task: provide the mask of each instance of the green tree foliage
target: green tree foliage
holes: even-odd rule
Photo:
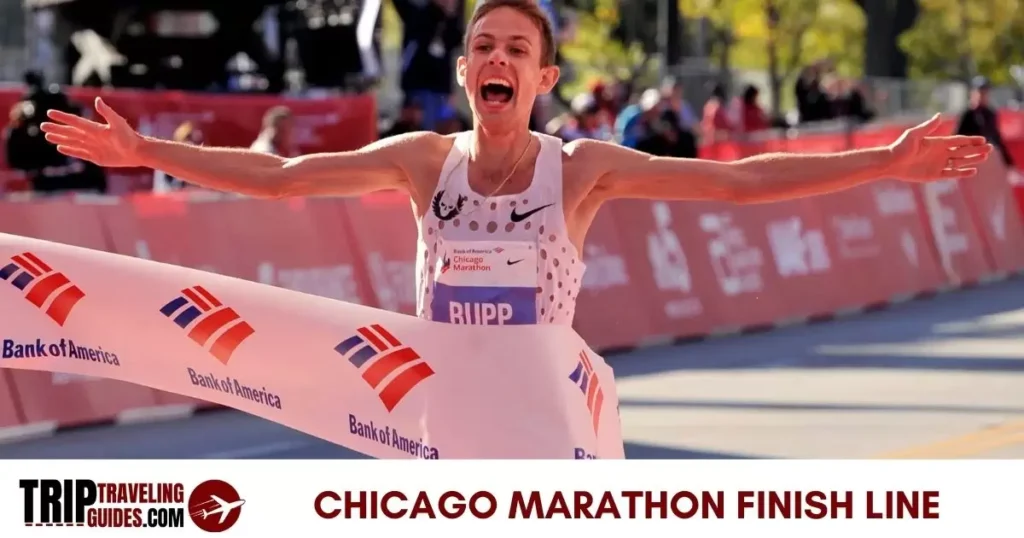
[[[612,33],[619,23],[618,0],[593,0],[593,11],[577,11],[575,21],[565,38],[560,49],[565,62],[571,66],[572,78],[563,85],[563,95],[570,96],[584,89],[590,83],[600,80],[608,81],[612,78],[629,79],[644,62],[644,55],[639,44],[628,46],[613,37]]]
[[[944,79],[965,79],[975,74],[985,75],[998,85],[1009,81],[1008,66],[1024,62],[1024,48],[1021,44],[1021,38],[1024,34],[1024,9],[1018,0],[919,0],[921,10],[915,26],[900,36],[900,47],[909,55],[911,76],[919,78]]]
[[[820,58],[829,57],[834,60],[841,74],[853,76],[862,71],[865,18],[860,7],[853,0],[774,0],[778,14],[778,23],[774,35],[783,74],[799,70],[803,65]],[[720,38],[716,46],[729,45],[730,62],[737,67],[748,69],[768,69],[768,52],[772,42],[768,15],[769,0],[679,0],[681,13],[690,18],[705,18],[719,30],[717,34],[727,34],[729,38]]]
[[[690,19],[705,19],[713,28],[713,53],[724,69],[737,68],[768,71],[776,89],[793,78],[804,65],[825,57],[833,59],[840,75],[856,76],[862,73],[864,42],[865,18],[862,9],[852,0],[680,0],[680,11]],[[774,30],[769,15],[773,5],[776,13]]]

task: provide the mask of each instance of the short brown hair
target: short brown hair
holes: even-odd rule
[[[536,0],[478,0],[471,18],[466,27],[464,38],[464,47],[468,53],[470,37],[476,24],[489,13],[497,9],[505,7],[515,10],[531,19],[540,30],[542,41],[541,62],[543,66],[555,65],[556,56],[556,47],[552,23],[547,14],[538,4]]]

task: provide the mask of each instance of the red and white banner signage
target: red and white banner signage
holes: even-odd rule
[[[436,323],[401,314],[179,267],[32,239],[0,234],[0,367],[81,375],[131,382],[141,401],[131,402],[140,408],[152,403],[152,388],[236,408],[378,458],[456,459],[475,458],[595,459],[624,457],[613,371],[570,328],[562,326],[487,327]],[[21,390],[36,398],[50,394],[44,385]]]
[[[1012,461],[988,462],[752,461],[518,462],[301,461],[165,461],[156,467],[148,462],[32,461],[0,469],[0,500],[6,508],[0,516],[0,531],[5,536],[109,536],[112,528],[137,530],[174,529],[176,535],[254,536],[260,533],[318,536],[338,534],[399,536],[438,533],[455,537],[584,534],[603,538],[640,534],[696,536],[837,537],[1017,537],[1024,523],[1015,486],[1024,478],[1024,464]]]

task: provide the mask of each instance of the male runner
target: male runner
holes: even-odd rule
[[[419,131],[382,140],[355,151],[286,158],[239,149],[198,147],[141,136],[118,114],[98,98],[95,105],[105,125],[55,110],[48,113],[54,122],[41,125],[47,139],[63,153],[109,167],[150,167],[208,188],[267,198],[320,195],[356,196],[375,191],[397,189],[409,193],[419,229],[417,285],[420,317],[439,321],[474,324],[571,323],[584,268],[580,255],[588,228],[602,203],[618,198],[725,201],[736,203],[768,202],[828,193],[887,177],[917,182],[972,176],[993,148],[981,137],[950,136],[939,131],[939,116],[910,129],[889,146],[831,154],[765,154],[733,162],[720,162],[656,157],[602,141],[580,140],[568,143],[527,130],[536,95],[549,92],[559,77],[550,22],[534,0],[481,0],[466,30],[465,55],[457,61],[457,81],[464,87],[475,118],[473,131],[449,136]]]

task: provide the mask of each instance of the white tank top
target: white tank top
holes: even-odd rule
[[[417,309],[419,317],[441,322],[478,325],[561,324],[571,325],[585,267],[567,233],[562,196],[562,142],[557,138],[532,132],[541,145],[530,186],[523,193],[486,198],[470,189],[468,178],[468,150],[472,132],[458,134],[441,172],[440,180],[425,214],[418,224],[417,281]]]

